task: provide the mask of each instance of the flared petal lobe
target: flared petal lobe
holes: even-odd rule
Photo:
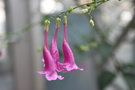
[[[83,70],[83,69],[78,67],[75,62],[73,53],[67,41],[64,39],[62,47],[63,49],[64,58],[63,67],[67,69],[67,71],[75,70],[79,69],[77,70]]]
[[[58,75],[56,71],[55,72],[56,68],[56,65],[49,51],[46,47],[44,47],[43,54],[43,58],[45,66],[44,67],[44,71],[40,71],[39,74],[45,74],[45,76],[48,81],[54,80],[58,79],[57,78],[61,80],[64,79],[62,76]]]

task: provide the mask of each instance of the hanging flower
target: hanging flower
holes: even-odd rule
[[[46,20],[45,23],[46,25],[45,26],[44,39],[44,43],[43,56],[43,60],[42,60],[44,63],[44,71],[40,71],[37,73],[41,74],[45,74],[45,76],[48,81],[54,80],[58,79],[57,78],[61,80],[64,78],[62,76],[58,75],[56,71],[55,72],[56,68],[56,64],[52,56],[51,55],[49,50],[48,49],[48,33],[50,21]]]
[[[60,22],[61,20],[62,19],[58,18],[56,20],[56,27],[53,39],[52,39],[50,48],[50,52],[56,64],[56,70],[59,72],[63,71],[63,72],[67,71],[61,66],[61,63],[59,61],[60,57],[59,56],[59,52],[57,46],[57,40],[58,30],[60,26]]]
[[[79,69],[77,70],[83,70],[83,69],[78,67],[75,62],[73,53],[68,43],[67,36],[67,18],[68,17],[64,16],[64,36],[62,48],[63,50],[64,58],[63,67],[67,69],[67,71],[75,70]]]

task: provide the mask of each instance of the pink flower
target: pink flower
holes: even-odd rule
[[[78,67],[75,62],[73,53],[68,43],[67,36],[67,18],[68,17],[64,16],[64,36],[63,43],[62,47],[64,56],[64,62],[62,63],[64,68],[68,69],[66,70],[68,71],[75,70],[80,69],[78,70],[83,70],[83,69]]]
[[[56,68],[56,65],[54,60],[50,53],[50,51],[48,49],[48,33],[49,25],[49,21],[46,21],[46,25],[44,35],[44,42],[43,57],[44,67],[44,71],[40,71],[37,73],[41,74],[45,74],[45,76],[48,81],[55,80],[56,80],[57,78],[61,80],[64,78],[62,76],[58,75],[56,71],[55,72]]]
[[[55,31],[54,36],[52,40],[50,48],[50,52],[56,64],[56,70],[59,72],[63,71],[64,73],[66,71],[62,66],[60,62],[59,61],[60,57],[59,56],[59,52],[57,46],[57,39],[58,31],[60,24],[60,18],[57,18],[57,22]]]

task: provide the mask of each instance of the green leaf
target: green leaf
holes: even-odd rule
[[[88,51],[89,50],[89,46],[87,45],[81,45],[79,46],[80,50],[84,51]]]
[[[99,45],[95,42],[90,42],[90,46],[91,46],[95,48]]]
[[[122,68],[127,69],[135,69],[135,64],[124,64],[123,63]]]
[[[133,73],[123,73],[125,79],[130,89],[130,90],[134,90],[135,88],[135,74]]]
[[[112,83],[116,75],[114,73],[107,71],[102,71],[99,76],[98,78],[98,82],[99,90],[104,90],[106,86],[107,86]]]

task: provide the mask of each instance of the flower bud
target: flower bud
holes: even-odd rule
[[[56,17],[56,21],[59,22],[62,20],[58,17],[57,19]]]
[[[68,9],[68,13],[71,13],[73,10],[73,8],[71,7],[69,8]]]
[[[94,27],[94,22],[91,18],[89,22],[92,27]]]
[[[64,24],[67,24],[67,16],[64,16]]]
[[[45,20],[45,24],[47,24],[48,20]]]
[[[56,27],[58,27],[59,29],[61,20],[60,18],[56,18]]]
[[[45,20],[45,24],[50,24],[50,21],[49,20]]]
[[[44,30],[48,32],[49,28],[50,22],[49,20],[45,20],[45,25]]]
[[[85,15],[86,12],[87,14],[89,10],[86,8],[87,9],[82,9],[82,11]]]

